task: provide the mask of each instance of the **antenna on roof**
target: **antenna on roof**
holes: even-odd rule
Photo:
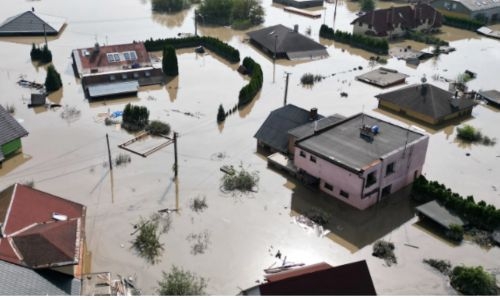
[[[426,83],[427,81],[426,76],[424,73],[423,76],[421,79],[421,95],[424,96],[426,95],[427,89]]]

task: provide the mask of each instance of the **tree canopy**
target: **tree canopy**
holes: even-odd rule
[[[205,289],[207,285],[206,278],[200,277],[195,274],[173,266],[170,273],[163,272],[163,276],[162,280],[158,282],[159,286],[158,291],[159,295],[164,296],[196,296],[205,295]]]
[[[62,86],[62,81],[60,75],[52,64],[47,67],[47,73],[45,83],[45,87],[47,92],[49,93],[57,90],[61,88]]]
[[[190,5],[190,1],[188,0],[152,0],[152,7],[153,11],[160,12],[166,12],[171,13],[181,11],[181,10],[189,7]]]
[[[368,12],[366,11],[371,11],[375,9],[375,1],[373,0],[360,0],[360,9],[363,11]]]
[[[167,45],[164,49],[163,51],[162,68],[165,75],[170,76],[177,76],[178,74],[178,63],[176,53],[174,47],[170,45]]]
[[[497,295],[497,290],[496,286],[495,277],[491,274],[483,270],[482,266],[474,267],[458,266],[454,268],[450,277],[451,279],[451,285],[458,291],[465,295]]]
[[[198,19],[202,22],[210,24],[221,25],[225,26],[230,25],[234,27],[242,28],[260,24],[264,22],[264,10],[258,0],[204,0],[199,8]]]

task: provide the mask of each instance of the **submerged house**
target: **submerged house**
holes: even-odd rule
[[[33,36],[54,35],[58,35],[62,30],[66,23],[66,19],[59,17],[52,16],[36,13],[33,8],[31,11],[27,11],[11,17],[5,20],[4,22],[0,24],[0,36]]]
[[[75,283],[74,279],[80,279],[83,269],[85,246],[85,223],[86,207],[74,202],[19,184],[14,184],[0,192],[0,258],[1,262],[0,269],[19,275],[31,276],[40,286],[31,288],[23,285],[24,280],[11,282],[7,285],[0,285],[0,295],[16,289],[12,288],[17,285],[19,292],[35,295],[46,295],[53,292],[58,295],[65,291],[69,294],[79,291],[79,287],[72,287]],[[0,282],[5,282],[4,273],[0,271]],[[61,285],[59,293],[54,292],[55,286]],[[37,274],[44,278],[38,278]]]
[[[474,19],[482,19],[488,22],[498,22],[500,19],[500,1],[494,0],[435,0],[430,2],[430,5],[445,15],[455,16],[460,17]]]
[[[104,46],[97,44],[93,47],[72,50],[73,67],[76,76],[80,78],[83,86],[86,97],[90,100],[102,98],[115,97],[137,94],[139,86],[161,84],[165,82],[165,77],[162,70],[153,66],[151,59],[143,43],[134,43]]]
[[[365,260],[334,267],[326,263],[320,263],[265,276],[267,282],[241,292],[241,295],[254,296],[376,296],[376,291],[366,262]]]
[[[467,94],[461,95],[457,93],[452,93],[427,83],[411,85],[391,92],[375,95],[379,102],[379,108],[394,112],[402,116],[417,120],[430,125],[440,125],[448,121],[458,118],[469,117],[475,104],[473,97]]]
[[[275,58],[285,58],[290,60],[313,59],[323,58],[329,56],[326,47],[299,33],[297,24],[293,30],[280,24],[247,33],[249,35],[251,43],[260,49],[269,56]]]
[[[353,29],[353,33],[379,37],[395,38],[404,36],[405,33],[410,30],[421,31],[432,31],[442,26],[442,15],[430,5],[424,4],[418,4],[414,6],[409,6],[393,7],[385,9],[381,9],[370,11],[352,21]]]
[[[2,162],[9,156],[14,154],[22,148],[21,138],[27,136],[28,132],[6,111],[4,107],[0,105],[0,167],[2,166]]]
[[[304,173],[317,179],[319,187],[322,191],[359,209],[365,209],[380,201],[384,197],[390,195],[411,183],[421,174],[427,150],[429,138],[425,135],[399,126],[365,114],[358,114],[317,131],[311,136],[298,140],[295,147],[294,162],[300,173]]]
[[[280,4],[297,8],[302,8],[319,7],[323,7],[323,0],[274,0],[271,2]]]

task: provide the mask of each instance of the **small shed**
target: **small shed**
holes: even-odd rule
[[[31,96],[31,103],[27,106],[29,107],[33,107],[42,106],[46,104],[46,95],[44,94],[36,93],[32,93]]]
[[[417,207],[416,208],[417,213],[421,218],[422,216],[431,220],[447,230],[450,230],[450,226],[453,225],[465,226],[468,223],[460,218],[460,217],[453,213],[444,206],[437,202],[437,199]]]
[[[478,94],[482,99],[486,100],[488,104],[490,104],[494,106],[500,107],[500,91],[496,90],[489,90],[485,91],[482,91],[478,92]]]
[[[115,97],[127,95],[133,95],[137,94],[139,85],[138,81],[126,81],[124,82],[106,83],[100,84],[90,85],[86,87],[88,94],[90,100],[102,98],[107,97]]]
[[[408,75],[400,73],[396,70],[385,68],[380,68],[355,77],[357,80],[361,81],[380,87],[384,88],[395,85],[404,83]]]

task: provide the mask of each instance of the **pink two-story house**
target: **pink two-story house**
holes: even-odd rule
[[[294,154],[294,162],[300,173],[305,173],[318,179],[320,190],[357,208],[363,210],[378,202],[384,197],[412,183],[421,173],[425,158],[429,139],[426,135],[399,126],[365,114],[357,114],[320,130],[314,132],[314,134],[297,141]]]

